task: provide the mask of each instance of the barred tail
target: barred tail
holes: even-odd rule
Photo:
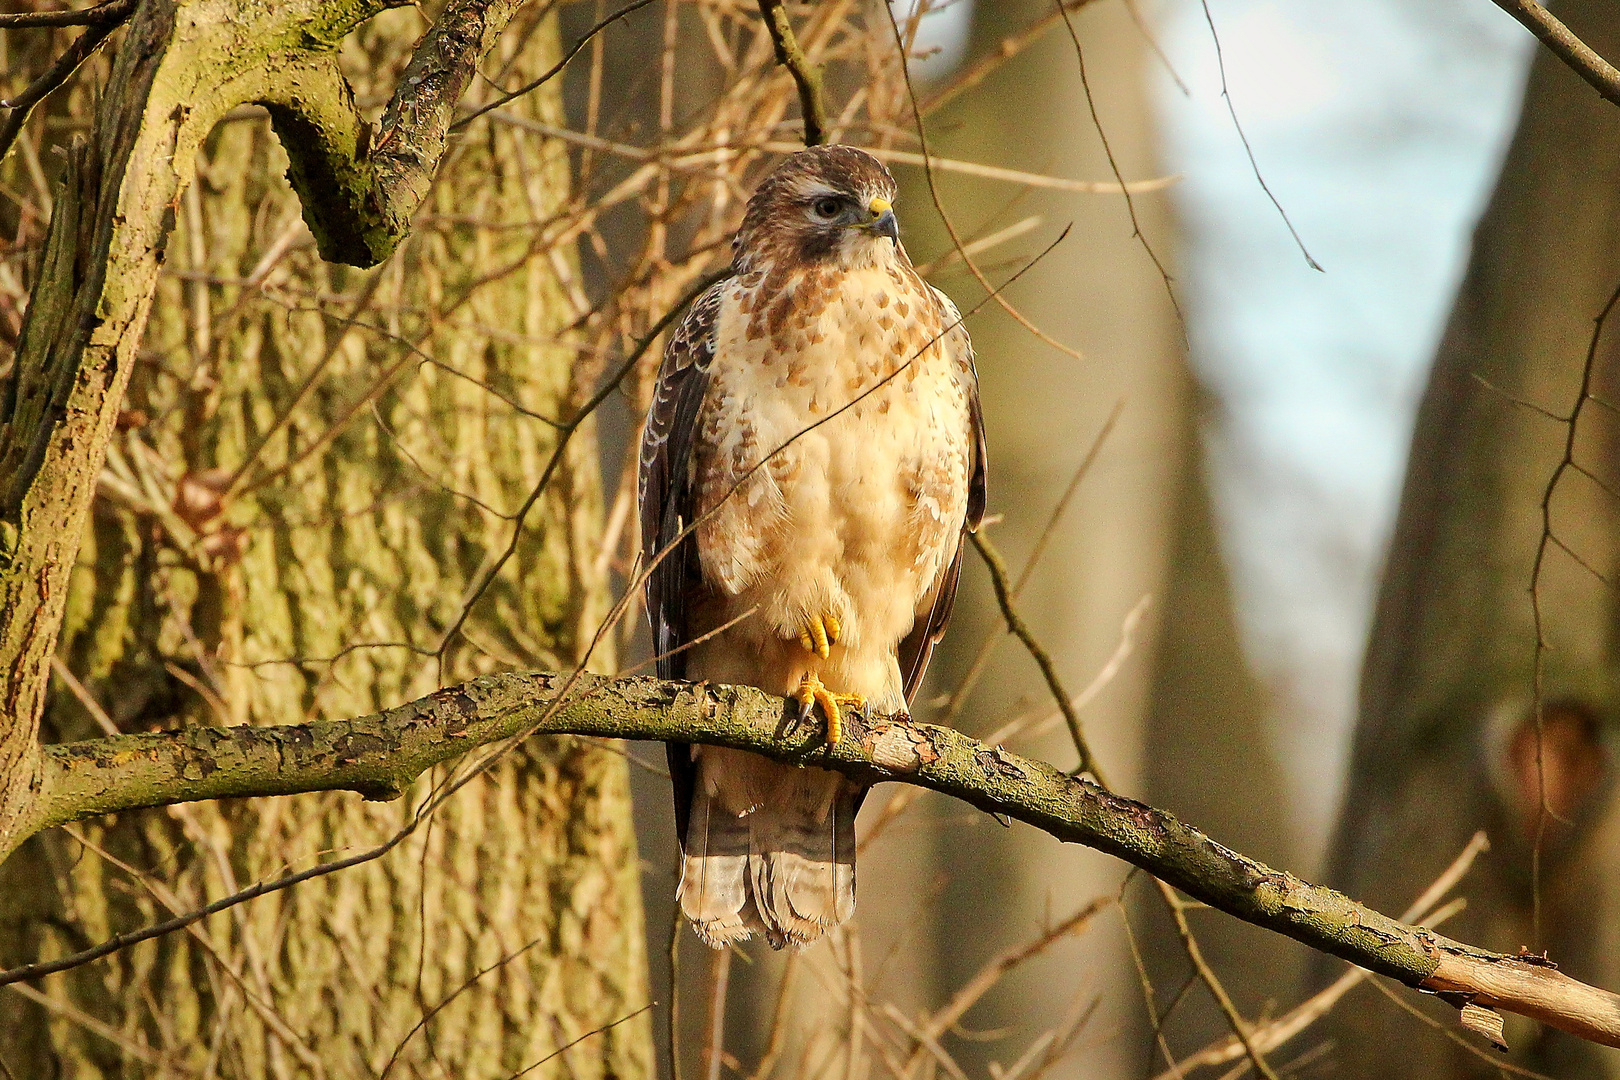
[[[837,773],[782,764],[740,751],[698,747],[678,895],[683,911],[702,940],[718,948],[761,931],[774,948],[806,946],[853,915],[855,905],[854,818],[860,788]]]

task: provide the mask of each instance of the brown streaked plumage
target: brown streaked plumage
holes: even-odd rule
[[[831,738],[840,730],[840,704],[858,700],[886,713],[903,709],[916,691],[952,609],[966,533],[978,527],[985,505],[985,452],[971,346],[954,306],[917,276],[900,244],[892,210],[894,180],[876,159],[852,147],[812,147],[785,160],[754,192],[737,236],[732,274],[699,297],[667,347],[642,442],[640,485],[643,549],[649,561],[698,522],[648,577],[647,596],[660,676],[753,685],[821,708]],[[854,816],[865,789],[829,770],[788,766],[739,751],[672,743],[669,753],[683,855],[680,904],[699,935],[715,947],[762,931],[773,946],[808,944],[854,910]],[[752,610],[735,625],[702,642],[696,640]]]

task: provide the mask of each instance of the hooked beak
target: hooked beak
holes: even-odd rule
[[[899,237],[898,221],[892,209],[892,203],[887,199],[879,197],[872,199],[867,206],[873,218],[866,227],[876,235],[886,237],[898,243]]]

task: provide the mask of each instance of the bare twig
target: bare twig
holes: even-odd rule
[[[933,205],[952,242],[954,248],[974,277],[999,306],[1034,336],[1076,360],[1084,359],[1079,352],[1054,338],[1035,324],[1000,294],[1001,290],[992,287],[983,271],[968,253],[959,233],[946,210],[935,180],[932,158],[929,152],[924,118],[911,77],[903,36],[891,5],[883,7],[891,28],[922,154],[927,184]]]
[[[610,377],[581,407],[571,420],[559,428],[556,444],[537,482],[513,518],[512,537],[506,549],[487,567],[464,598],[456,618],[441,637],[436,653],[441,657],[465,624],[477,602],[517,550],[528,514],[544,493],[563,458],[567,445],[583,424],[635,368],[647,351],[684,312],[686,307],[710,286],[729,275],[727,268],[712,273],[701,279],[654,324]]]
[[[776,62],[789,70],[798,90],[806,146],[820,145],[825,141],[828,128],[821,69],[809,60],[798,43],[783,0],[758,0],[758,6],[773,44]]]
[[[1553,53],[1609,102],[1620,105],[1620,71],[1583,42],[1541,4],[1533,0],[1493,0],[1496,4],[1527,28]]]
[[[1079,759],[1074,771],[1075,775],[1088,772],[1101,779],[1097,772],[1098,765],[1087,744],[1074,703],[1062,685],[1050,656],[1035,638],[1014,607],[1006,565],[998,551],[982,533],[970,534],[970,540],[988,568],[997,600],[1010,633],[1019,639],[1036,663],[1069,728]]]
[[[1552,499],[1565,473],[1573,467],[1578,424],[1587,402],[1592,399],[1592,385],[1597,355],[1607,320],[1620,302],[1620,285],[1617,285],[1596,317],[1583,364],[1578,394],[1568,416],[1560,420],[1567,426],[1560,460],[1549,477],[1540,502],[1541,531],[1532,566],[1529,589],[1534,633],[1532,714],[1536,738],[1535,755],[1538,806],[1531,854],[1532,942],[1538,947],[1541,940],[1541,857],[1547,827],[1552,815],[1547,800],[1544,752],[1544,710],[1545,653],[1548,648],[1541,599],[1541,579],[1548,548],[1555,544],[1569,550],[1555,539],[1552,523]]]
[[[607,1031],[638,1016],[654,1007],[656,1002],[649,1003],[604,1025],[586,1032],[569,1041],[530,1065],[506,1078],[506,1080],[518,1080],[587,1039]]]
[[[1224,63],[1224,58],[1219,39],[1207,1],[1201,0],[1203,11],[1215,48],[1222,96],[1225,101],[1235,129],[1244,148],[1257,182],[1280,216],[1310,268],[1319,271],[1324,270],[1309,252],[1283,207],[1267,184],[1261,172],[1249,141],[1242,127],[1229,91]]]
[[[1011,946],[992,957],[976,974],[960,987],[944,1007],[918,1023],[915,1038],[918,1045],[903,1070],[903,1076],[911,1076],[920,1065],[929,1045],[961,1020],[966,1013],[1010,971],[1045,951],[1060,939],[1083,931],[1098,913],[1116,902],[1112,895],[1095,899],[1054,926],[1031,939]]]
[[[555,65],[530,82],[515,90],[503,94],[495,100],[473,110],[466,116],[450,125],[449,130],[453,133],[461,130],[484,114],[501,108],[512,101],[537,89],[559,74],[580,51],[597,39],[598,35],[611,25],[638,10],[651,4],[654,0],[632,0],[632,2],[604,17],[582,34]]]
[[[109,0],[87,8],[53,11],[8,13],[0,14],[0,29],[15,29],[41,27],[63,27],[81,25],[119,24],[129,17],[135,6],[135,0]]]
[[[725,1037],[726,1008],[730,983],[730,971],[733,960],[732,948],[722,948],[711,953],[711,990],[709,1002],[709,1019],[705,1052],[705,1080],[721,1080]]]
[[[785,1022],[790,999],[789,994],[801,953],[789,952],[783,965],[775,1004],[773,1008],[766,1048],[758,1064],[748,1080],[768,1080],[785,1046],[788,1028]]]
[[[1447,1028],[1374,978],[1370,983],[1395,1004],[1426,1025],[1436,1030],[1469,1053],[1486,1062],[1498,1072],[1530,1078],[1530,1080],[1555,1080],[1552,1077],[1503,1061],[1500,1055],[1491,1053],[1474,1044],[1458,1033]]]
[[[1275,1050],[1306,1030],[1330,1011],[1344,995],[1371,975],[1364,968],[1352,967],[1333,983],[1284,1015],[1256,1029],[1252,1034],[1253,1045],[1263,1053]],[[1465,876],[1478,855],[1490,848],[1485,833],[1477,832],[1452,863],[1400,917],[1401,921],[1433,928],[1441,924],[1445,910],[1430,916],[1434,908]],[[1245,1048],[1235,1035],[1214,1043],[1176,1063],[1154,1080],[1179,1080],[1185,1072],[1202,1067],[1223,1064],[1245,1056]]]
[[[66,82],[78,68],[127,17],[134,10],[135,0],[114,0],[102,6],[110,16],[91,23],[46,70],[37,77],[16,97],[0,102],[0,106],[9,109],[4,125],[0,125],[0,159],[4,158],[18,137],[33,107]]]
[[[1257,1073],[1267,1080],[1278,1080],[1277,1076],[1255,1044],[1249,1023],[1239,1012],[1222,984],[1208,964],[1186,918],[1184,902],[1176,896],[1172,887],[1160,881],[1156,884],[1175,922],[1184,951],[1199,977],[1211,994]]]
[[[1056,11],[1061,17],[1070,37],[1076,57],[1078,72],[1092,122],[1112,171],[1121,187],[1134,236],[1139,242],[1160,275],[1169,301],[1176,314],[1178,322],[1184,325],[1185,320],[1173,287],[1173,281],[1168,269],[1152,246],[1141,226],[1130,191],[1126,187],[1122,172],[1110,145],[1089,83],[1083,49],[1069,12],[1060,0],[1053,0]]]
[[[1103,446],[1113,430],[1125,404],[1122,398],[1117,402],[1074,471],[1063,493],[1054,505],[1040,534],[1016,581],[1011,586],[1011,598],[1016,601],[1023,592],[1081,483],[1088,474]],[[1000,638],[999,634],[992,633],[987,635],[967,672],[950,694],[942,723],[952,724],[985,671],[995,644]],[[990,738],[990,742],[999,742],[998,738]]]
[[[980,59],[966,68],[949,82],[935,91],[921,102],[921,111],[924,116],[930,115],[952,99],[982,83],[987,77],[1006,63],[1040,40],[1062,20],[1062,14],[1054,10],[1034,20],[1022,30],[1004,37]],[[1073,12],[1085,7],[1092,0],[1067,0],[1063,6],[1066,11]]]

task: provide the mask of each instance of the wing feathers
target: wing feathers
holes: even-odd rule
[[[971,343],[955,306],[944,294],[929,287],[943,307],[948,329],[945,334],[946,348],[959,350],[959,361],[965,366],[968,378],[968,403],[973,455],[970,469],[965,517],[955,553],[930,592],[923,599],[914,628],[899,645],[898,656],[906,700],[909,705],[922,682],[935,647],[943,637],[953,611],[968,534],[976,532],[983,519],[987,502],[987,453],[981,403]]]
[[[648,565],[673,544],[694,518],[696,501],[692,481],[694,439],[699,429],[715,347],[715,329],[728,277],[699,296],[667,344],[643,432],[639,464],[639,510],[641,521],[643,564]],[[647,576],[646,599],[659,678],[678,679],[685,677],[687,654],[675,651],[691,639],[687,616],[694,593],[703,587],[694,537],[688,536],[662,558]],[[693,793],[693,765],[689,746],[671,743],[667,752],[673,782],[678,836],[685,842]]]

